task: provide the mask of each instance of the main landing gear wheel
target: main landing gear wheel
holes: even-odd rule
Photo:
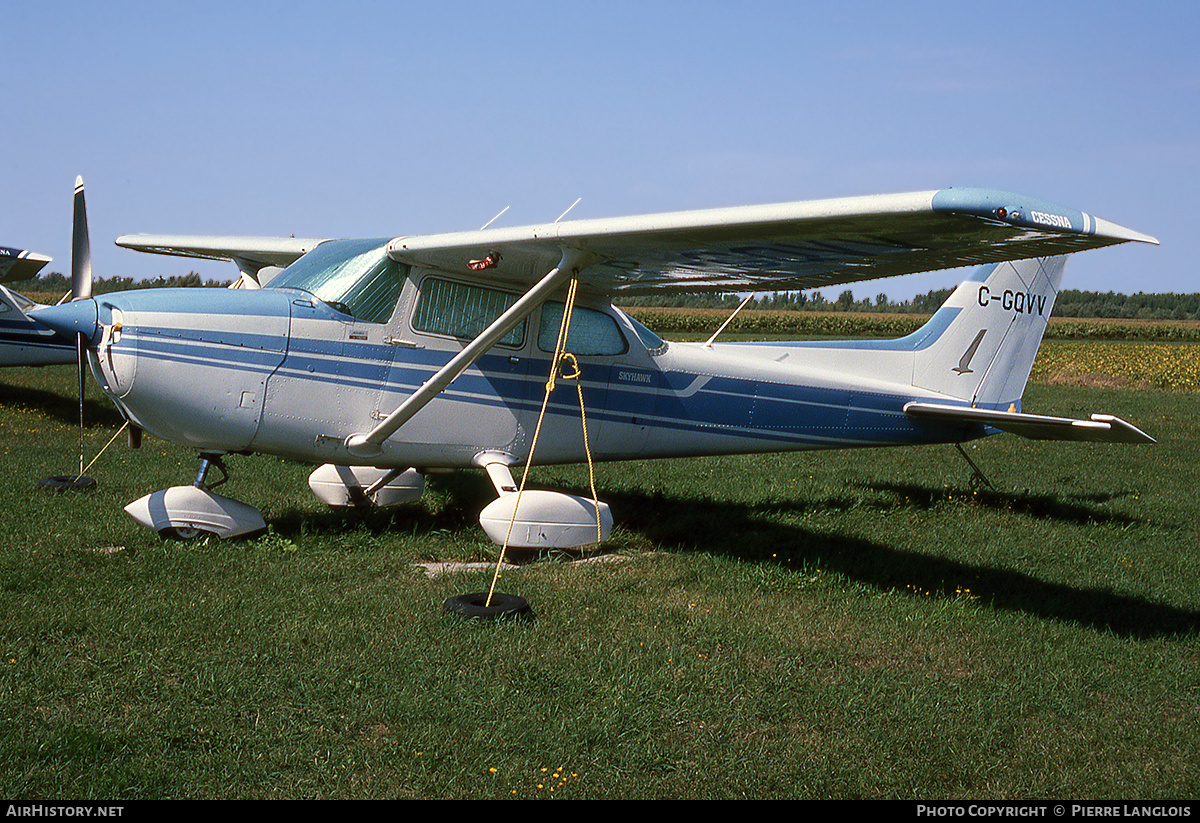
[[[90,477],[64,476],[54,476],[40,479],[39,486],[45,489],[59,492],[69,490],[91,490],[97,486],[97,481]]]
[[[444,613],[453,613],[472,618],[493,620],[503,618],[526,619],[534,617],[529,603],[525,599],[514,595],[493,592],[489,606],[487,592],[458,595],[445,600],[443,608]]]

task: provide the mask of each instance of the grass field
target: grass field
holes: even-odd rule
[[[0,372],[0,796],[12,798],[991,798],[1163,799],[1200,797],[1200,554],[1196,549],[1200,506],[1200,394],[1155,388],[1103,361],[1041,368],[1025,399],[1028,411],[1079,416],[1098,410],[1121,415],[1160,439],[1156,447],[1032,443],[1004,434],[967,450],[992,484],[980,488],[953,447],[627,463],[598,466],[596,479],[618,522],[603,558],[529,557],[502,576],[500,588],[529,598],[538,617],[526,623],[477,624],[441,614],[445,597],[488,587],[490,569],[429,576],[417,563],[496,560],[474,518],[493,493],[482,473],[434,476],[420,504],[365,516],[330,512],[308,492],[305,468],[264,457],[231,457],[232,480],[221,491],[262,509],[272,530],[249,542],[164,542],[123,514],[123,505],[151,490],[192,481],[194,456],[150,437],[138,452],[114,445],[89,473],[100,482],[93,493],[53,495],[36,487],[38,478],[73,470],[78,441],[72,367]],[[96,393],[87,403],[89,458],[99,451],[121,422]],[[536,484],[587,493],[582,467],[535,469]],[[1145,365],[1161,355],[1128,343],[1110,357]]]

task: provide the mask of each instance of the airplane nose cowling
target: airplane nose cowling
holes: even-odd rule
[[[98,339],[101,331],[98,321],[98,306],[96,300],[89,298],[29,311],[29,317],[64,336],[74,339],[77,334],[82,333],[88,341],[94,345]]]

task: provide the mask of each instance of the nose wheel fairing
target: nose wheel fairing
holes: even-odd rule
[[[177,486],[148,494],[124,508],[136,521],[166,537],[189,539],[210,535],[224,538],[246,536],[265,531],[266,524],[260,512],[252,507],[196,486]]]
[[[200,467],[193,485],[172,487],[149,494],[128,505],[125,509],[136,521],[166,537],[188,540],[210,535],[225,539],[252,535],[266,530],[266,523],[259,511],[248,505],[212,492],[207,481],[210,469],[216,467],[223,477],[211,486],[219,486],[229,478],[220,455],[201,455]]]

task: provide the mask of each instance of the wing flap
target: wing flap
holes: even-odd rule
[[[1131,424],[1115,416],[1106,414],[1092,414],[1090,420],[1085,420],[982,409],[971,407],[919,402],[910,402],[904,406],[904,412],[910,416],[952,423],[982,424],[1030,439],[1103,442],[1134,444],[1155,444],[1155,440]]]

